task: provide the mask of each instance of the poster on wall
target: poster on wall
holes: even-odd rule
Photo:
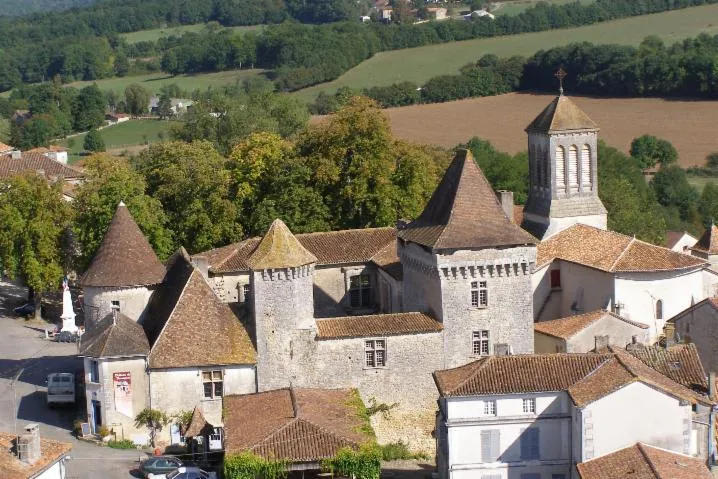
[[[131,418],[134,417],[132,403],[131,372],[117,372],[113,374],[113,380],[115,399],[115,410],[119,413]]]

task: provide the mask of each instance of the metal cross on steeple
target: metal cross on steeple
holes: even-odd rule
[[[554,75],[559,81],[560,86],[559,91],[560,95],[562,95],[564,90],[563,89],[563,80],[567,75],[566,71],[565,71],[560,67],[556,72]]]

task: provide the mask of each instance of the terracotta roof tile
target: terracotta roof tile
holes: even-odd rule
[[[552,236],[539,244],[537,252],[537,269],[557,259],[565,260],[607,272],[628,272],[661,271],[701,267],[706,264],[703,260],[673,251],[663,247],[653,245],[622,234],[582,224],[576,224]]]
[[[50,158],[43,153],[39,152],[23,152],[20,159],[14,159],[8,154],[0,156],[0,178],[8,178],[22,173],[28,171],[35,171],[42,170],[45,176],[49,177],[53,176],[65,178],[84,178],[84,173],[72,167]]]
[[[358,337],[401,335],[439,332],[443,329],[441,324],[426,314],[415,312],[407,312],[405,313],[381,314],[374,315],[354,316],[316,320],[317,326],[317,339],[333,339]]]
[[[697,242],[691,249],[701,251],[710,254],[718,254],[718,226],[714,225],[707,229]]]
[[[535,131],[539,132],[548,133],[570,130],[598,130],[597,125],[576,105],[566,96],[560,95],[553,100],[532,122],[526,129],[527,132]]]
[[[0,142],[0,153],[10,152],[11,151],[15,149],[11,146]]]
[[[513,209],[512,222],[517,225],[521,225],[523,223],[524,217],[524,205],[514,205]]]
[[[639,443],[634,445],[594,459],[578,464],[577,468],[581,479],[625,479],[629,477],[633,479],[712,479],[712,475],[702,459],[689,456]]]
[[[380,251],[371,257],[371,261],[393,278],[399,281],[403,280],[403,266],[398,256],[396,240],[394,238]]]
[[[79,355],[96,358],[109,357],[147,356],[150,350],[150,346],[142,326],[119,312],[115,321],[110,313],[101,322],[81,336],[79,348]]]
[[[361,431],[362,422],[354,405],[357,395],[356,390],[342,389],[335,390],[323,389],[282,389],[252,394],[224,396],[225,451],[229,454],[251,451],[261,456],[287,460],[291,462],[313,462],[335,455],[340,447],[356,447],[371,439],[371,435]]]
[[[304,247],[296,238],[281,220],[275,219],[266,234],[261,240],[247,261],[251,269],[256,270],[262,269],[289,268],[303,266],[317,262],[317,258]]]
[[[38,461],[31,465],[20,461],[15,454],[15,435],[10,433],[0,432],[0,476],[4,479],[29,479],[34,477],[59,460],[71,450],[72,444],[41,438],[41,457]]]
[[[611,317],[642,329],[649,329],[648,325],[631,321],[606,310],[597,310],[588,313],[551,320],[534,323],[534,331],[544,334],[563,339],[567,339],[599,320],[607,316]]]
[[[212,433],[214,428],[205,418],[200,407],[196,406],[193,411],[192,417],[186,431],[184,433],[184,437],[195,437],[207,434]]]
[[[640,347],[628,349],[629,353],[639,359],[648,366],[688,388],[698,391],[707,392],[708,388],[705,371],[702,364],[695,343],[677,344],[664,348],[659,346],[653,347]]]
[[[504,212],[491,186],[476,163],[470,150],[459,150],[420,216],[397,232],[399,238],[436,249],[456,249],[479,248],[533,244],[538,243],[535,238],[510,221]]]
[[[174,256],[167,275],[168,280],[157,291],[150,302],[143,325],[152,343],[149,359],[149,366],[154,369],[255,363],[256,351],[245,328],[227,304],[221,302],[199,271],[192,266],[185,251]],[[171,279],[175,274],[177,279]]]
[[[116,211],[100,246],[95,254],[89,267],[80,280],[80,285],[84,287],[92,286],[97,287],[146,286],[159,284],[163,279],[165,272],[165,268],[159,260],[129,212],[127,207],[121,202],[118,206]]]

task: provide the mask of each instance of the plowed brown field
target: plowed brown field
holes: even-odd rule
[[[552,95],[543,95],[524,93],[512,93],[498,96],[463,100],[445,103],[411,106],[384,110],[391,121],[394,134],[401,138],[421,143],[431,143],[446,147],[452,147],[475,136],[488,140],[499,150],[514,153],[528,149],[524,129],[552,99]],[[576,104],[586,112],[601,128],[599,135],[606,143],[627,152],[633,139],[643,134],[651,134],[670,141],[678,149],[681,166],[702,165],[707,154],[718,150],[718,101],[678,101],[648,98],[616,99],[572,97]]]

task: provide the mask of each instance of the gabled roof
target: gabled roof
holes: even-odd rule
[[[710,228],[707,229],[696,243],[691,249],[699,251],[710,254],[718,254],[718,226],[712,224]]]
[[[186,431],[184,433],[184,437],[196,437],[212,433],[214,428],[212,424],[208,423],[204,416],[200,407],[196,406],[193,411],[192,417]]]
[[[342,446],[355,448],[373,438],[369,433],[361,431],[364,424],[356,409],[357,393],[353,389],[305,389],[295,388],[275,390],[245,395],[230,395],[224,397],[225,450],[228,455],[249,451],[266,458],[282,459],[291,462],[315,462],[335,455]]]
[[[434,372],[434,378],[441,395],[446,397],[520,393],[566,391],[577,406],[583,407],[633,382],[642,382],[673,396],[694,403],[710,404],[708,398],[677,383],[624,351],[617,350],[611,353],[603,354],[586,353],[582,354],[544,354],[488,357],[457,368]]]
[[[147,286],[159,284],[164,277],[165,269],[131,215],[124,203],[120,202],[105,234],[103,240],[87,270],[80,280],[80,285],[84,287],[114,287]]]
[[[685,455],[640,443],[591,460],[578,464],[577,468],[581,479],[711,479],[713,476],[705,464],[703,459]]]
[[[42,437],[40,439],[41,456],[38,461],[31,465],[19,460],[15,454],[15,445],[16,435],[11,433],[0,432],[0,476],[4,479],[30,479],[34,478],[64,457],[70,451],[72,447],[71,443],[62,442],[46,439]]]
[[[464,249],[498,247],[535,244],[537,240],[512,222],[505,214],[491,186],[478,166],[469,150],[459,150],[420,216],[397,232],[402,239],[435,249]]]
[[[565,260],[607,272],[642,272],[675,270],[701,267],[707,264],[704,260],[667,249],[618,233],[582,224],[575,224],[540,243],[537,250],[536,268],[541,268],[556,259]]]
[[[672,249],[680,240],[686,236],[694,240],[696,239],[686,231],[666,231],[666,248]]]
[[[154,369],[240,364],[255,364],[256,353],[247,331],[226,303],[221,302],[200,272],[191,264],[188,256],[183,249],[171,258],[165,281],[153,295],[143,322],[143,326],[150,341],[149,366]]]
[[[708,391],[708,384],[706,380],[706,374],[694,343],[677,344],[666,347],[637,347],[626,350],[647,365],[678,383],[688,388],[705,393]]]
[[[317,262],[317,258],[302,245],[281,220],[275,219],[267,232],[261,240],[252,254],[247,261],[250,268],[254,270],[282,268],[290,268],[302,266]]]
[[[7,178],[30,171],[35,172],[41,170],[46,177],[73,178],[84,178],[84,173],[72,167],[66,165],[47,156],[42,152],[22,152],[20,158],[13,159],[10,154],[0,155],[0,178]]]
[[[564,131],[583,130],[588,130],[597,131],[599,127],[581,109],[565,95],[558,96],[538,115],[526,129],[527,132],[534,132],[551,133]]]
[[[711,307],[718,312],[718,297],[709,297],[691,306],[680,312],[671,318],[666,321],[669,323],[674,323],[681,320],[687,313],[691,313],[701,308],[706,305]]]
[[[147,356],[150,350],[149,342],[141,325],[121,313],[117,313],[116,319],[111,312],[92,329],[80,336],[79,355],[96,358],[113,357]]]
[[[383,314],[360,316],[353,316],[316,320],[317,326],[317,339],[334,339],[360,337],[402,335],[440,332],[443,328],[442,324],[426,314],[417,312],[406,312],[404,313]]]
[[[614,318],[641,329],[649,329],[648,325],[631,321],[606,310],[597,310],[579,315],[570,316],[553,320],[545,321],[534,323],[534,331],[561,339],[568,339],[596,322],[606,317]]]

